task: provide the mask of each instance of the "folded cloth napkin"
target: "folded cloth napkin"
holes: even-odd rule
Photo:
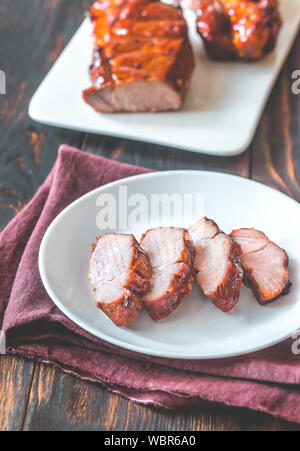
[[[81,329],[61,313],[45,292],[38,270],[38,254],[41,241],[52,220],[69,204],[91,190],[115,180],[141,173],[148,170],[117,163],[97,156],[85,154],[73,148],[62,146],[56,163],[50,175],[29,204],[20,212],[0,235],[0,327],[6,334],[8,354],[32,358],[57,367],[63,371],[85,380],[100,383],[112,391],[144,404],[150,404],[171,409],[196,405],[203,402],[221,403],[226,405],[244,407],[265,412],[295,422],[300,422],[300,357],[291,351],[297,347],[292,339],[266,350],[242,357],[209,361],[176,360],[150,357],[121,349],[100,340]]]

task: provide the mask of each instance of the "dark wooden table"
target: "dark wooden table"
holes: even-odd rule
[[[284,192],[300,201],[300,96],[291,93],[291,76],[293,71],[300,68],[300,34],[297,39],[273,91],[252,144],[244,154],[231,158],[216,158],[152,145],[58,129],[39,125],[30,120],[27,113],[29,102],[34,92],[81,22],[83,13],[92,1],[84,0],[0,0],[0,70],[5,70],[7,77],[7,96],[0,96],[0,229],[4,228],[9,221],[29,201],[48,174],[57,156],[58,145],[64,143],[119,161],[141,165],[158,170],[175,169],[204,169],[227,172],[261,181]],[[77,380],[45,365],[9,356],[1,357],[0,382],[0,430],[175,430],[181,431],[228,430],[300,430],[300,426],[273,418],[268,415],[243,409],[208,406],[192,410],[169,413],[148,407],[141,406],[109,393],[102,387]]]

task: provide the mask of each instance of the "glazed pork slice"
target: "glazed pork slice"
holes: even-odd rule
[[[150,287],[151,267],[149,259],[147,255],[140,247],[133,235],[104,234],[97,238],[97,243],[93,245],[90,259],[89,270],[89,279],[92,285],[97,306],[100,309],[119,327],[127,325],[136,318],[142,306],[141,296],[145,294]]]
[[[97,111],[105,113],[124,112],[153,112],[171,110],[178,110],[181,106],[192,76],[195,64],[192,48],[189,41],[187,26],[182,14],[181,6],[164,4],[157,0],[100,0],[95,2],[90,11],[91,20],[94,25],[94,49],[93,60],[90,70],[90,77],[93,85],[83,93],[85,101]]]
[[[146,307],[151,317],[157,321],[166,317],[170,314],[182,303],[183,299],[191,294],[192,290],[193,274],[193,270],[192,266],[194,254],[194,248],[187,231],[181,228],[166,228],[162,227],[149,230],[143,236],[141,242],[141,247],[149,255],[152,267],[151,288],[143,298]]]
[[[241,251],[240,246],[233,241],[229,236],[220,231],[220,230],[215,222],[206,218],[202,218],[188,230],[194,243],[196,254],[194,261],[194,267],[196,275],[196,279],[204,294],[211,299],[216,306],[225,313],[231,311],[238,302],[240,290],[242,283],[243,272],[240,260]]]
[[[242,263],[244,271],[244,283],[247,287],[251,288],[258,302],[262,305],[268,304],[282,295],[287,294],[293,286],[289,280],[288,267],[288,255],[284,250],[274,243],[270,241],[268,237],[262,232],[254,229],[240,229],[232,232],[231,236],[240,246],[242,250]]]

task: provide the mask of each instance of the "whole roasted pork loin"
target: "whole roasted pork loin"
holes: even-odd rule
[[[244,283],[247,287],[251,288],[258,302],[263,305],[270,303],[280,296],[288,293],[293,285],[289,282],[288,265],[288,255],[284,250],[270,240],[263,232],[252,229],[240,229],[232,232],[231,236],[240,246],[242,250],[242,254],[241,259],[244,271]]]
[[[154,320],[161,320],[173,312],[182,302],[184,298],[190,295],[192,291],[194,247],[191,241],[187,230],[181,228],[163,227],[149,230],[143,236],[141,242],[142,249],[149,255],[152,267],[151,289],[144,295],[143,300],[150,315]]]
[[[240,246],[236,243],[227,235],[221,232],[215,222],[206,218],[203,218],[191,227],[190,226],[189,232],[195,246],[196,254],[194,261],[194,267],[196,275],[196,279],[204,294],[211,299],[216,306],[225,313],[231,311],[238,302],[240,290],[242,284],[243,272],[240,259],[241,251]]]
[[[151,267],[148,256],[140,247],[133,235],[119,235],[113,234],[105,234],[97,238],[97,243],[93,245],[89,268],[89,279],[93,287],[95,297],[97,306],[119,327],[127,325],[136,318],[142,306],[141,296],[149,289],[151,274]]]
[[[121,112],[152,112],[168,110],[176,110],[180,108],[191,79],[195,64],[193,52],[188,37],[187,26],[182,14],[180,6],[163,4],[158,0],[100,0],[95,2],[90,11],[91,19],[94,25],[94,49],[93,62],[90,69],[92,87],[84,92],[84,100],[98,111],[106,113]]]

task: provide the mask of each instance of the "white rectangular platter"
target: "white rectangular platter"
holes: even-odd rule
[[[44,80],[32,99],[29,109],[29,115],[35,121],[49,125],[110,136],[115,136],[159,144],[180,149],[220,156],[228,156],[240,154],[248,147],[252,140],[268,97],[297,34],[300,18],[300,0],[282,0],[280,6],[283,19],[283,25],[275,51],[260,62],[252,63],[222,63],[209,60],[204,51],[200,37],[196,34],[195,14],[187,8],[183,10],[189,26],[190,36],[195,52],[197,65],[182,111],[151,114],[99,114],[86,104],[82,97],[82,91],[90,86],[88,69],[91,62],[92,48],[92,29],[88,19],[85,20]]]

